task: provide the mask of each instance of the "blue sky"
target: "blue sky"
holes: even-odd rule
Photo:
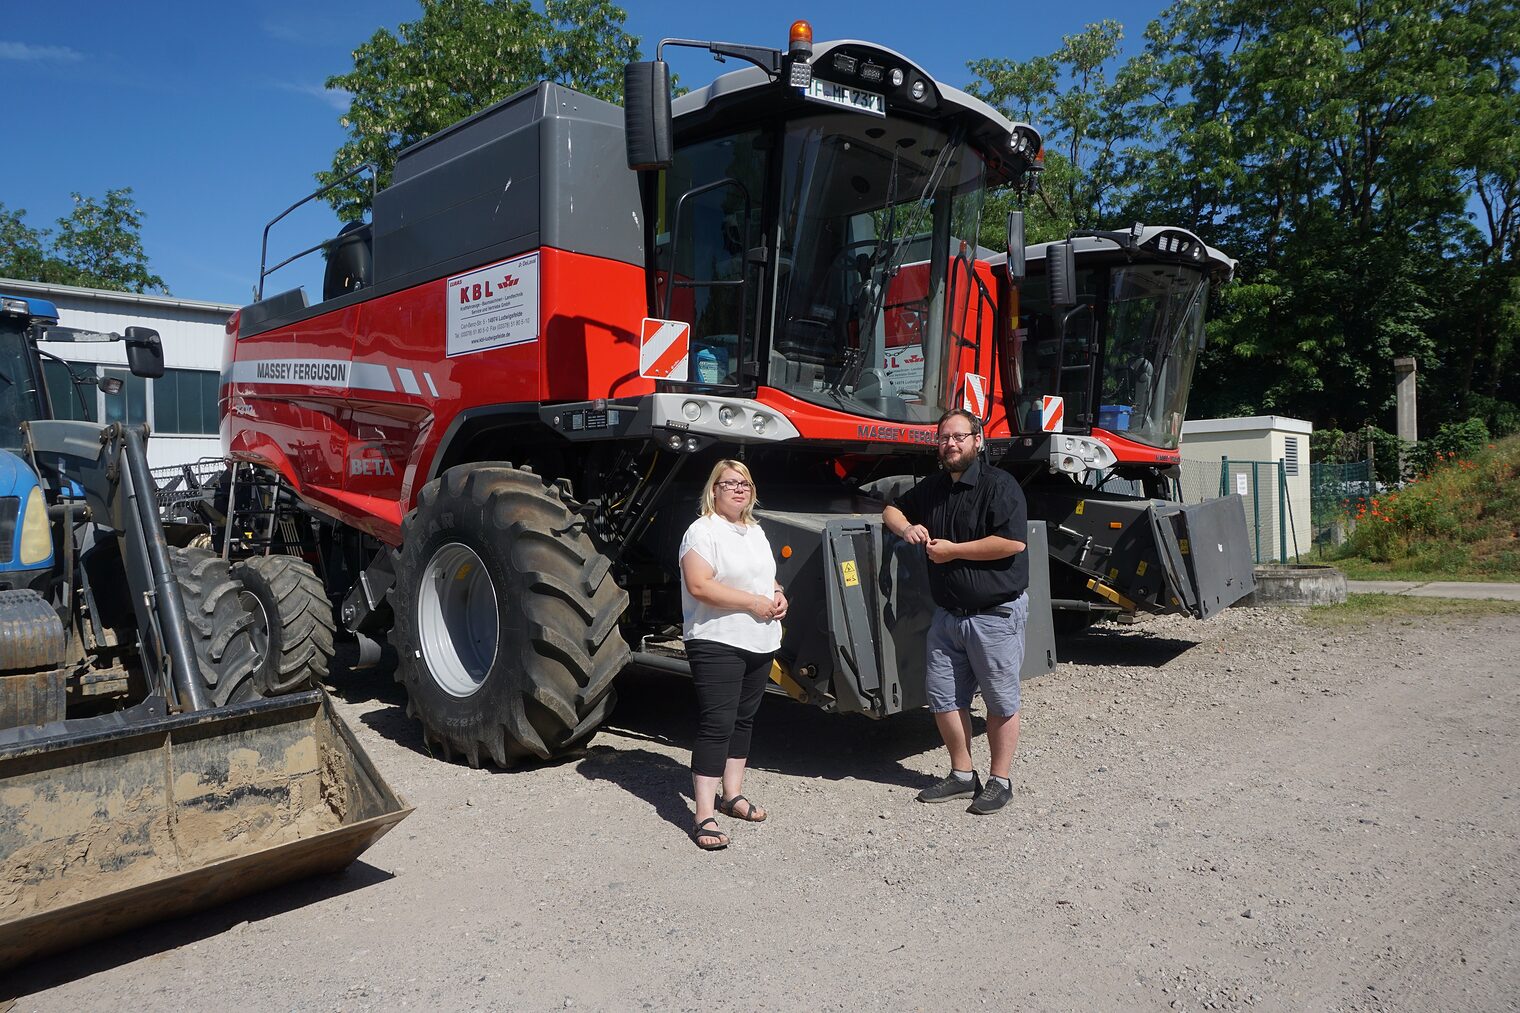
[[[312,173],[327,166],[345,134],[337,122],[347,102],[322,88],[324,78],[351,68],[351,50],[379,29],[418,17],[417,0],[330,0],[213,3],[151,2],[144,4],[70,3],[66,17],[50,3],[9,4],[0,23],[0,95],[8,139],[0,170],[0,200],[10,210],[25,209],[31,227],[48,227],[71,209],[70,192],[99,196],[109,188],[131,186],[145,217],[143,237],[151,265],[176,296],[240,304],[246,302],[258,272],[260,236],[265,222],[314,187]],[[1106,17],[1124,23],[1127,43],[1137,44],[1145,23],[1165,6],[1161,0],[1093,0],[1073,6],[983,2],[935,3],[884,0],[869,4],[831,3],[765,12],[767,5],[726,3],[626,3],[629,31],[642,37],[648,55],[661,35],[782,46],[792,18],[810,18],[818,38],[864,38],[903,52],[945,82],[963,87],[969,79],[966,61],[986,57],[1026,58],[1054,51],[1063,36]],[[684,85],[699,86],[726,69],[704,54],[674,50],[668,54]],[[294,228],[317,232],[290,237],[287,253],[332,233],[337,223],[325,208]]]

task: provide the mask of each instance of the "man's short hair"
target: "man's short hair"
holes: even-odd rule
[[[970,412],[962,408],[954,408],[944,412],[940,417],[936,425],[936,433],[940,430],[945,422],[954,417],[962,417],[970,424],[973,435],[981,435],[982,429],[981,421]]]

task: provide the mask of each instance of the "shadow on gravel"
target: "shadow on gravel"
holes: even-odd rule
[[[751,767],[785,774],[838,780],[849,778],[921,789],[937,779],[904,766],[900,760],[943,747],[928,711],[916,711],[877,721],[858,715],[836,715],[774,695],[767,695],[755,723]],[[662,743],[686,751],[691,749],[697,721],[695,695],[689,680],[640,672],[629,672],[618,679],[619,703],[603,728],[609,735]],[[974,732],[985,732],[983,719],[974,717]],[[689,792],[689,770],[681,765],[681,775]]]
[[[138,961],[158,957],[168,952],[218,936],[245,923],[254,923],[394,879],[393,874],[358,860],[340,873],[307,878],[202,912],[132,930],[32,964],[11,975],[0,988],[0,1008],[5,998],[19,998]],[[278,943],[271,942],[267,954],[270,959],[278,959]]]
[[[644,749],[626,749],[604,744],[592,745],[576,771],[589,780],[603,780],[612,782],[650,805],[661,818],[684,831],[689,831],[692,819],[690,769],[671,757]]]
[[[1079,665],[1106,665],[1161,668],[1199,644],[1193,641],[1153,636],[1141,631],[1122,629],[1106,629],[1092,628],[1080,636],[1058,639],[1057,654],[1060,663]]]

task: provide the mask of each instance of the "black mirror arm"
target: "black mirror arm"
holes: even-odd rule
[[[680,39],[662,39],[656,48],[656,61],[664,61],[663,50],[668,45],[704,49],[712,53],[719,62],[731,57],[743,60],[760,68],[774,79],[781,73],[783,54],[777,49],[711,41]]]

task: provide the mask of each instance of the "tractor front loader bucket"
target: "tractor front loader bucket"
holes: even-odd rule
[[[146,720],[116,728],[23,741],[0,749],[0,970],[139,925],[206,908],[289,881],[346,867],[412,810],[385,784],[321,690],[274,699]]]

